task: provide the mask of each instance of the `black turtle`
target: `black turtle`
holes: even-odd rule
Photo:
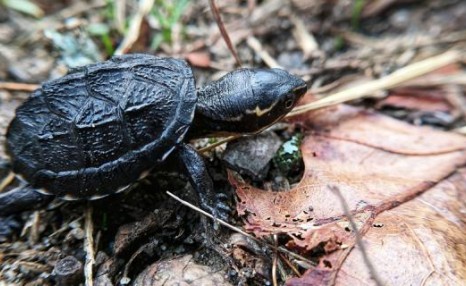
[[[198,195],[200,206],[221,218],[227,207],[214,192],[212,182],[202,158],[184,139],[221,134],[256,133],[280,119],[293,108],[298,100],[307,90],[305,82],[281,69],[240,69],[229,73],[217,81],[197,90],[191,68],[182,60],[142,54],[131,54],[114,57],[107,61],[86,66],[72,71],[64,77],[44,83],[25,103],[16,110],[16,116],[10,124],[7,134],[7,151],[11,157],[13,171],[27,182],[25,186],[0,194],[0,215],[6,215],[46,205],[55,195],[67,199],[96,199],[126,189],[149,172],[156,169],[168,157],[178,160]]]

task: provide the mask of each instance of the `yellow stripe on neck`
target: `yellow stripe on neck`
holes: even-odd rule
[[[254,114],[260,117],[265,114],[272,110],[273,108],[277,103],[278,102],[274,102],[269,108],[263,109],[262,109],[258,106],[256,106],[254,110],[246,110],[246,113],[249,114]]]

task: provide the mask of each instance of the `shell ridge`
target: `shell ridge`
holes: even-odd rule
[[[155,167],[173,152],[183,140],[191,125],[195,111],[197,96],[192,70],[184,60],[157,57],[146,55],[131,55],[116,58],[106,62],[89,65],[62,78],[44,84],[45,89],[38,92],[38,106],[44,106],[41,115],[37,112],[36,106],[31,103],[24,108],[24,117],[32,126],[19,122],[14,135],[8,139],[14,143],[22,136],[34,143],[39,134],[50,132],[55,138],[47,138],[29,148],[25,142],[14,148],[20,171],[35,187],[44,188],[49,192],[62,196],[69,195],[80,198],[89,198],[109,194],[137,180],[144,171]],[[41,150],[40,144],[50,143],[52,147]],[[133,105],[140,107],[129,112],[125,107]],[[48,159],[47,163],[39,164],[44,155]],[[33,154],[42,151],[46,154]],[[43,117],[36,120],[38,114]],[[32,164],[27,162],[32,157]]]

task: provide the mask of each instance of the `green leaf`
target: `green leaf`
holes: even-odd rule
[[[38,6],[34,3],[28,0],[1,0],[2,2],[7,8],[12,9],[37,18],[40,18],[44,16],[44,11]]]

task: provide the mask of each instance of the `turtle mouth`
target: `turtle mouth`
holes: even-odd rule
[[[247,135],[255,135],[260,133],[272,126],[283,119],[286,115],[288,113],[284,113],[286,114],[283,114],[276,119],[270,123],[262,127],[258,130],[250,133]]]

